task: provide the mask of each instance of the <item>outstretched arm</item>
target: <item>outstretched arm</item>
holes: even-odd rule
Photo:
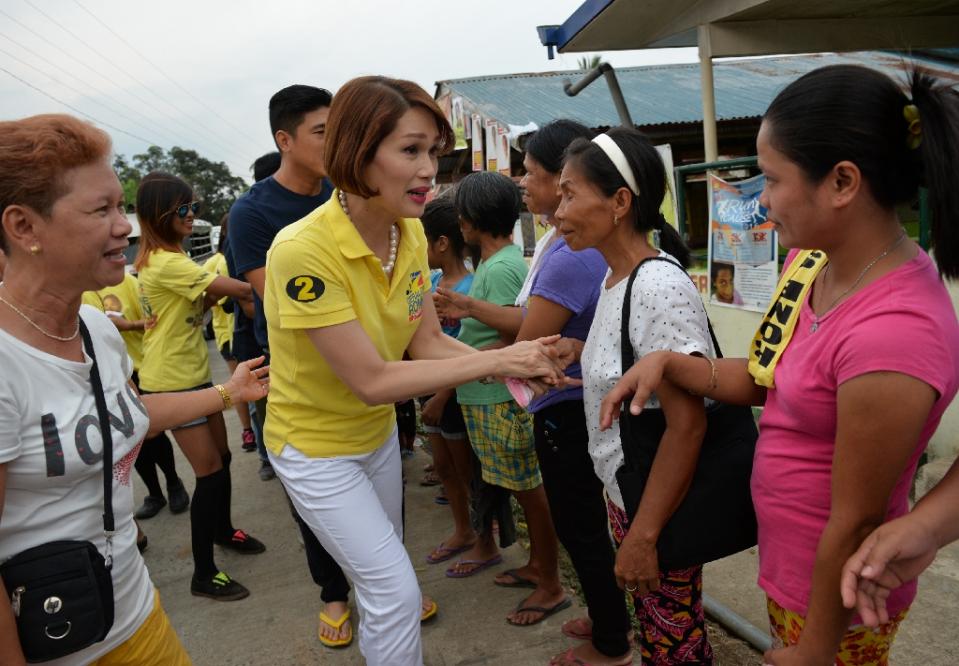
[[[553,383],[560,381],[562,376],[553,359],[553,353],[541,342],[553,343],[553,339],[518,343],[505,348],[480,352],[443,334],[432,305],[425,301],[423,319],[408,348],[412,361],[385,361],[381,356],[357,320],[321,328],[308,329],[307,333],[316,348],[329,364],[336,375],[364,402],[371,405],[390,403],[432,393],[445,388],[452,388],[487,376],[546,377]]]
[[[622,404],[628,400],[630,412],[635,415],[640,413],[644,404],[653,393],[659,390],[660,383],[665,379],[681,389],[725,403],[743,405],[762,405],[765,401],[766,390],[756,385],[748,372],[746,359],[715,359],[712,363],[704,357],[667,351],[657,351],[646,354],[633,365],[611,391],[603,399],[600,412],[600,428],[605,429],[611,426],[613,419],[618,418]]]
[[[149,436],[153,435],[210,414],[224,410],[227,406],[222,395],[216,387],[196,391],[147,394],[140,397],[147,411],[150,422]],[[269,390],[269,367],[260,367],[265,357],[261,357],[239,363],[231,379],[222,385],[231,402],[254,402],[266,396]]]

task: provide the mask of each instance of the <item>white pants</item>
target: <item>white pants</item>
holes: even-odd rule
[[[396,430],[381,447],[366,455],[311,459],[287,443],[280,455],[269,452],[269,458],[298,513],[353,583],[357,605],[360,611],[359,646],[369,666],[421,666],[423,662],[420,628],[421,594],[414,570],[402,542],[402,471]]]

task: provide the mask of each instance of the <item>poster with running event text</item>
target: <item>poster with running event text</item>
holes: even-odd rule
[[[710,213],[708,258],[709,264],[710,304],[764,313],[772,297],[778,280],[778,239],[773,225],[767,218],[767,210],[758,202],[765,183],[764,176],[760,175],[745,180],[730,182],[709,174]]]

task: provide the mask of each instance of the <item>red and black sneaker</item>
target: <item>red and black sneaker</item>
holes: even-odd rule
[[[266,546],[260,541],[244,532],[243,530],[237,529],[229,539],[216,539],[215,543],[220,546],[241,554],[257,554],[265,552]]]
[[[243,430],[241,436],[242,442],[241,447],[243,451],[248,452],[255,451],[257,447],[255,435],[252,429],[248,428]]]

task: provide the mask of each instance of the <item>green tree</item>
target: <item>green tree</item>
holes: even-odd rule
[[[579,69],[584,70],[589,70],[598,66],[602,60],[600,55],[594,55],[590,56],[584,56],[578,59],[577,61]]]
[[[142,178],[151,171],[164,171],[180,177],[193,188],[196,199],[202,202],[201,217],[215,224],[227,213],[237,197],[249,187],[243,178],[233,175],[225,163],[211,161],[199,155],[196,151],[175,146],[166,151],[155,145],[150,147],[143,153],[133,155],[131,164],[122,154],[115,157],[114,167],[124,189],[127,204],[135,203],[136,191]]]

